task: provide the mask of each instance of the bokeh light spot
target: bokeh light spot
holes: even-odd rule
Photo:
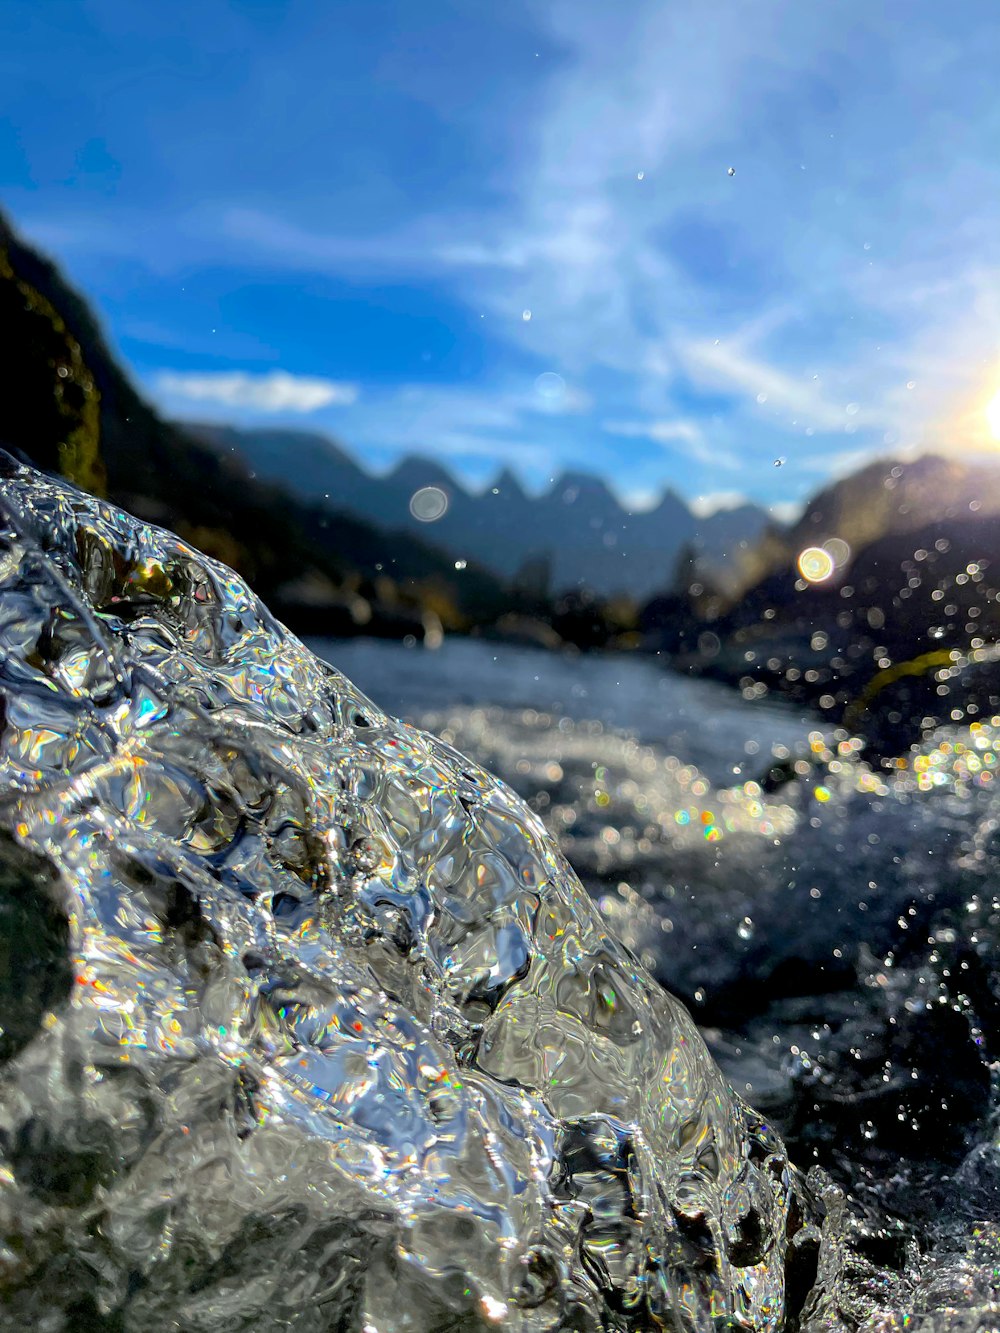
[[[831,576],[835,568],[834,559],[828,551],[821,547],[808,547],[800,552],[797,561],[797,566],[800,574],[807,582],[814,583],[823,582]]]
[[[419,489],[412,495],[409,505],[410,511],[413,517],[422,522],[432,522],[441,518],[447,510],[449,501],[445,492],[437,486],[427,486]]]

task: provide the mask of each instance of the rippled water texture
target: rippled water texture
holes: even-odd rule
[[[502,784],[433,737],[393,721],[274,622],[238,578],[169,535],[8,463],[0,535],[0,689],[3,701],[2,916],[4,956],[0,1165],[2,1319],[6,1328],[234,1329],[659,1328],[780,1328],[788,1296],[798,1310],[817,1271],[833,1273],[836,1194],[794,1171],[775,1132],[730,1090],[688,1015],[613,936],[535,814]]]

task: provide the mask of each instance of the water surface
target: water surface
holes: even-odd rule
[[[635,654],[570,654],[452,636],[435,650],[375,639],[306,640],[315,653],[339,668],[389,714],[412,720],[460,706],[494,706],[512,712],[530,710],[556,724],[560,718],[596,722],[658,746],[687,763],[695,763],[714,784],[725,784],[760,771],[770,755],[808,749],[808,734],[818,726],[815,719],[782,703],[744,699],[738,692],[716,682],[694,679],[669,671],[659,659]]]

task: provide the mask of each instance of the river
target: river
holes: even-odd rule
[[[378,639],[308,640],[310,648],[345,674],[389,714],[413,721],[456,708],[485,707],[502,710],[495,722],[525,714],[544,718],[542,726],[558,726],[559,721],[594,722],[663,748],[686,763],[695,763],[714,784],[725,784],[762,770],[769,757],[809,751],[808,734],[817,727],[815,719],[782,704],[746,699],[726,686],[669,672],[657,659],[636,654],[565,654],[453,636],[433,650]]]
[[[685,1000],[733,1085],[778,1124],[798,1162],[822,1164],[877,1221],[879,1264],[901,1265],[913,1242],[936,1250],[922,1299],[931,1311],[1000,1301],[995,1258],[1000,1249],[1000,1151],[996,1060],[1000,1050],[1000,828],[993,774],[1000,769],[1000,719],[944,729],[892,763],[866,766],[860,743],[786,707],[746,700],[733,689],[672,674],[653,659],[621,655],[569,657],[455,638],[435,652],[364,640],[311,644],[384,708],[437,733],[508,781],[544,820],[613,928],[666,986]],[[759,780],[777,758],[790,779],[770,793]],[[967,1327],[938,1312],[923,1329]],[[978,1257],[966,1255],[973,1233]]]

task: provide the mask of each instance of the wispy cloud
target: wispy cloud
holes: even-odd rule
[[[688,420],[677,419],[651,422],[610,420],[603,423],[603,429],[611,434],[633,438],[646,438],[658,443],[670,445],[680,442],[699,446],[703,440],[702,430],[694,423]]]
[[[778,501],[767,506],[767,511],[778,523],[789,524],[796,522],[803,512],[804,505],[803,501]]]
[[[535,485],[543,485],[558,469],[557,452],[537,437],[537,416],[528,394],[507,387],[497,390],[447,385],[405,384],[380,394],[374,394],[351,411],[349,438],[371,458],[389,461],[403,453],[416,453],[445,460],[478,484],[495,475],[502,464],[512,465]]]
[[[762,408],[781,413],[797,424],[826,432],[848,429],[853,433],[859,425],[869,423],[872,414],[858,402],[835,403],[827,400],[821,391],[819,373],[795,375],[770,364],[747,351],[738,341],[708,340],[680,341],[677,349],[680,360],[692,378],[714,388],[735,392]]]
[[[603,428],[606,433],[624,438],[648,440],[670,450],[676,451],[701,463],[730,469],[740,467],[740,460],[734,453],[707,440],[701,428],[694,422],[684,419],[668,419],[647,421],[627,420],[611,420],[603,423]]]
[[[534,381],[533,392],[524,402],[524,406],[530,411],[541,412],[551,416],[578,415],[589,413],[594,405],[592,395],[576,386],[567,383],[563,377],[556,372],[546,371],[537,376]]]
[[[544,358],[566,381],[587,382],[595,369],[611,371],[650,420],[612,419],[607,433],[649,442],[706,468],[759,468],[767,456],[789,455],[784,485],[807,458],[825,459],[831,435],[857,436],[872,451],[914,441],[926,424],[954,418],[953,389],[940,356],[913,393],[907,363],[926,358],[929,327],[940,331],[945,306],[966,320],[972,343],[989,320],[967,318],[983,301],[983,259],[965,260],[955,247],[926,251],[917,222],[908,224],[895,253],[877,243],[901,208],[914,220],[921,197],[942,226],[950,207],[941,190],[949,180],[968,195],[969,173],[934,140],[928,161],[883,179],[885,199],[855,187],[856,151],[846,146],[857,129],[871,130],[871,108],[843,101],[835,119],[825,107],[843,97],[828,71],[835,66],[845,75],[891,39],[897,57],[885,71],[891,95],[907,115],[881,120],[870,160],[913,142],[912,107],[930,55],[929,30],[908,33],[904,52],[880,15],[855,7],[851,19],[776,5],[750,25],[735,21],[741,6],[722,0],[735,22],[706,25],[699,11],[637,1],[625,26],[600,5],[556,0],[533,15],[560,53],[534,113],[487,174],[489,203],[457,199],[412,211],[401,224],[366,230],[325,227],[318,217],[231,204],[222,220],[225,238],[283,265],[356,276],[366,272],[432,276],[491,319],[491,328],[517,350]],[[729,400],[718,419],[676,408],[679,384]],[[433,443],[487,440],[474,416]],[[970,217],[962,222],[964,237],[980,248],[994,245]],[[575,410],[569,396],[533,404],[550,415]],[[588,393],[609,416],[616,403]],[[932,62],[932,78],[950,57],[940,52]]]
[[[284,371],[276,370],[258,376],[244,371],[221,372],[161,372],[154,381],[158,392],[169,399],[178,399],[193,403],[218,405],[237,412],[247,411],[264,414],[290,413],[308,414],[333,405],[351,405],[358,399],[357,385],[313,377],[293,375]]]
[[[845,476],[859,468],[879,454],[884,455],[891,451],[884,447],[854,449],[837,451],[817,457],[808,458],[800,463],[800,471],[833,478]]]

